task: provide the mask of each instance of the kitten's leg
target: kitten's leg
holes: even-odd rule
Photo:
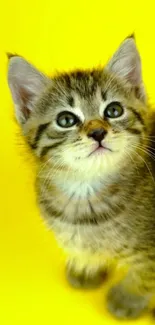
[[[84,262],[80,260],[82,259],[72,259],[68,261],[66,269],[67,279],[68,281],[73,287],[78,288],[83,288],[88,289],[95,288],[101,285],[105,279],[106,275],[106,270],[103,265],[101,267],[101,264],[96,264],[87,262],[83,263]]]
[[[146,260],[141,263],[141,261],[135,266],[133,268],[128,274],[125,279],[115,286],[111,288],[108,294],[107,298],[107,302],[108,310],[116,317],[122,319],[134,319],[139,317],[142,313],[148,309],[149,303],[152,296],[155,292],[155,261],[153,262],[149,260]]]
[[[139,317],[142,313],[148,309],[149,299],[150,301],[150,296],[148,295],[142,295],[134,293],[127,289],[123,282],[121,282],[110,290],[108,294],[107,301],[108,299],[108,309],[112,315],[113,314],[116,317],[120,319],[135,319]]]

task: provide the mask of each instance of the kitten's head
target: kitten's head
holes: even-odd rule
[[[145,102],[145,94],[142,79],[140,57],[136,47],[134,38],[130,37],[124,41],[104,69],[97,69],[90,71],[76,71],[69,74],[63,74],[51,79],[47,77],[22,58],[17,56],[10,58],[9,65],[8,80],[15,106],[16,114],[17,119],[21,126],[29,144],[37,156],[53,165],[57,167],[66,168],[75,172],[79,172],[84,176],[110,174],[114,171],[117,171],[121,164],[125,165],[129,160],[132,164],[132,154],[138,151],[137,146],[144,140],[147,127],[146,122],[147,108]]]

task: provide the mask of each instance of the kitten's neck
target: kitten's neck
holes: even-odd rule
[[[58,174],[54,173],[53,174],[51,181],[61,192],[69,197],[75,196],[74,197],[74,199],[86,199],[91,196],[96,195],[102,191],[107,189],[113,185],[114,184],[118,184],[119,187],[120,180],[122,180],[120,173],[115,174],[111,175],[95,175],[93,176],[86,172],[85,175],[78,173],[72,172],[68,173],[63,171]]]
[[[48,182],[48,186],[42,190],[48,191],[48,188],[52,188],[57,189],[59,193],[61,193],[69,198],[73,196],[78,199],[80,198],[86,199],[91,196],[98,195],[101,191],[105,191],[106,195],[108,195],[108,190],[113,187],[117,187],[117,189],[122,191],[124,188],[126,193],[132,188],[133,188],[133,184],[138,184],[140,175],[141,175],[141,171],[142,165],[137,168],[136,164],[126,165],[126,168],[122,168],[122,167],[115,172],[110,174],[96,174],[91,175],[86,171],[85,173],[81,173],[77,170],[76,172],[72,170],[68,170],[51,168],[51,172],[49,175],[49,168],[47,168],[47,173],[45,172],[44,176],[40,178],[47,180],[45,182],[41,182],[43,188]],[[141,165],[143,162],[141,159]],[[145,169],[146,169],[145,163],[144,165]],[[148,175],[148,169],[147,172]]]
[[[80,180],[70,177],[67,178],[62,181],[59,178],[55,179],[55,185],[64,193],[68,196],[71,197],[73,196],[78,199],[81,198],[85,199],[89,196],[93,195],[101,190],[103,187],[104,186],[102,180],[98,178],[94,179],[84,178],[86,179],[78,179]]]

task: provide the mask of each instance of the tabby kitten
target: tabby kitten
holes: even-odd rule
[[[119,318],[136,318],[147,309],[151,298],[155,293],[155,182],[154,182],[151,146],[151,126],[146,96],[142,80],[140,57],[133,37],[129,37],[120,46],[112,58],[104,68],[94,69],[90,71],[77,71],[67,74],[62,74],[52,78],[47,77],[22,58],[17,56],[11,57],[9,63],[8,80],[15,106],[16,116],[26,140],[38,158],[39,170],[36,183],[38,201],[43,215],[54,232],[60,244],[68,254],[68,260],[66,270],[68,280],[75,287],[93,287],[102,283],[106,266],[115,260],[120,265],[128,265],[128,272],[122,281],[110,289],[107,298],[107,307],[112,314]]]

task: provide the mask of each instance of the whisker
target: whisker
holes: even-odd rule
[[[134,145],[133,143],[132,147],[134,147],[140,150],[141,150],[149,156],[152,157],[154,157],[155,159],[155,155],[151,150],[146,147],[138,146],[140,145]]]
[[[143,157],[135,151],[134,153],[137,154],[137,155],[145,164],[152,179],[155,184],[155,180],[151,171],[147,163]],[[144,152],[146,153],[143,149],[139,148],[137,149],[140,149]],[[136,146],[133,148],[138,148]]]
[[[125,150],[125,152],[129,157],[135,166],[136,168],[137,173],[139,176],[139,171],[137,166],[136,163],[132,157],[129,153],[129,151]]]

